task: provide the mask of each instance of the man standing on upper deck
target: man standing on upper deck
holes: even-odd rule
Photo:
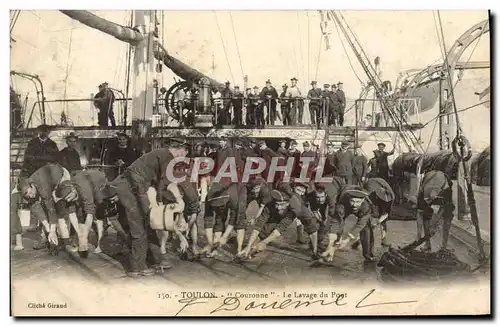
[[[336,93],[339,100],[339,106],[338,125],[342,127],[344,123],[344,114],[346,106],[346,99],[345,94],[343,90],[343,84],[342,82],[338,82],[337,87],[337,91]]]
[[[315,124],[318,126],[320,125],[321,117],[321,113],[322,109],[321,104],[321,99],[322,93],[321,89],[317,87],[317,82],[312,80],[311,84],[312,88],[308,91],[307,97],[310,101],[309,104],[310,120],[312,125]]]
[[[283,119],[283,125],[290,125],[290,102],[287,95],[288,86],[286,84],[282,85],[282,92],[279,99],[280,105],[281,114]]]
[[[99,91],[94,98],[94,102],[95,106],[99,109],[98,118],[99,122],[99,126],[108,127],[108,117],[112,127],[116,127],[116,123],[114,115],[114,109],[113,105],[114,105],[115,98],[114,94],[112,90],[108,88],[108,84],[109,83],[105,82],[99,86]]]
[[[266,123],[268,125],[274,125],[276,118],[276,109],[278,94],[276,90],[272,85],[270,80],[268,79],[266,82],[266,86],[262,89],[261,94],[261,98],[264,102],[267,108]]]
[[[290,125],[295,125],[297,122],[297,115],[298,117],[298,124],[302,124],[303,111],[302,98],[302,94],[300,90],[297,85],[298,78],[293,77],[291,80],[291,86],[287,90],[287,95],[290,99]]]
[[[237,126],[242,126],[243,124],[243,115],[242,117],[244,96],[242,92],[241,93],[239,86],[235,85],[234,88],[234,92],[232,96],[232,104],[234,116],[233,117],[233,121],[232,123]]]
[[[221,92],[221,96],[223,105],[223,109],[227,117],[224,124],[230,124],[231,109],[233,94],[232,90],[230,88],[230,82],[226,80],[225,87]]]
[[[329,114],[330,114],[331,125],[335,126],[339,126],[339,117],[341,109],[341,102],[340,98],[338,94],[337,88],[335,84],[332,85],[332,90],[330,94],[330,104],[331,102]]]

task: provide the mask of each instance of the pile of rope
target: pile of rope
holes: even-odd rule
[[[382,277],[386,279],[393,279],[423,276],[427,278],[438,278],[441,276],[471,273],[470,266],[460,261],[451,251],[443,250],[436,252],[425,252],[417,250],[406,251],[405,249],[393,248],[391,247],[387,252],[383,254],[377,266]]]

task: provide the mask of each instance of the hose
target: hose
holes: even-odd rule
[[[442,250],[430,253],[412,249],[408,251],[403,248],[395,248],[391,247],[387,252],[383,254],[377,265],[382,280],[393,281],[406,278],[410,276],[414,277],[422,276],[426,278],[439,278],[446,275],[455,274],[468,274],[472,272],[470,266],[457,258],[454,253],[448,250]]]

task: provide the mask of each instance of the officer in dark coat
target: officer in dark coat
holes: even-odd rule
[[[160,255],[156,233],[154,233],[147,222],[149,220],[148,215],[150,205],[147,193],[149,187],[158,187],[162,179],[166,178],[167,168],[172,160],[177,157],[184,158],[188,152],[188,144],[181,140],[172,140],[168,147],[152,151],[145,154],[132,163],[123,173],[110,183],[116,189],[120,203],[123,207],[129,224],[131,240],[131,246],[129,270],[129,276],[146,276],[154,274],[155,270],[147,267],[146,260],[148,256],[152,258],[152,263],[166,268],[171,267],[168,263],[162,260]]]
[[[233,111],[234,113],[233,124],[239,126],[243,125],[243,120],[242,111],[243,107],[244,97],[243,93],[240,91],[239,86],[234,86],[234,92],[232,95],[232,101]]]
[[[335,165],[338,169],[338,176],[341,176],[345,180],[347,184],[351,185],[352,184],[353,165],[354,157],[351,151],[348,149],[349,143],[345,141],[341,143],[341,148],[337,151],[335,156],[336,158]]]
[[[330,118],[330,109],[332,105],[331,101],[332,93],[330,89],[330,85],[328,84],[324,84],[324,88],[321,92],[322,101],[321,102],[321,109],[320,107],[321,113],[321,118],[326,120],[321,120],[324,121],[329,125],[331,125]]]
[[[104,158],[104,164],[111,166],[114,166],[114,168],[110,168],[105,171],[109,180],[113,180],[120,174],[138,158],[136,151],[130,146],[130,141],[128,136],[124,133],[117,133],[117,144],[113,146],[113,147],[106,151]]]
[[[313,173],[315,166],[316,152],[312,150],[312,148],[311,144],[307,141],[303,143],[303,148],[304,150],[301,155],[301,158],[304,157],[312,158],[312,160],[308,163],[307,174],[306,173],[307,178],[312,179]],[[307,164],[305,162],[301,164],[301,168]]]
[[[328,142],[327,145],[327,151],[325,159],[325,163],[323,171],[323,176],[328,177],[332,177],[330,176],[336,175],[338,168],[337,170],[336,163],[336,154],[334,150],[334,146],[333,142]]]
[[[257,126],[261,126],[265,125],[264,108],[263,110],[264,101],[262,100],[258,86],[254,86],[253,91],[254,91],[250,97],[251,103],[253,109],[255,125]]]
[[[67,147],[66,147],[59,152],[59,164],[68,170],[72,174],[82,170],[83,169],[81,165],[80,159],[80,155],[76,149],[76,144],[78,137],[72,131],[66,138]]]
[[[310,100],[309,105],[310,118],[311,124],[315,124],[319,126],[321,122],[321,103],[322,91],[321,89],[317,87],[317,82],[312,80],[311,84],[312,88],[308,91],[307,98]]]
[[[55,142],[48,137],[49,133],[49,126],[45,125],[41,125],[37,127],[38,136],[30,140],[27,145],[24,157],[23,166],[21,170],[21,177],[28,177],[47,163],[57,163],[59,150]]]
[[[344,122],[344,116],[346,105],[346,99],[345,94],[343,90],[343,84],[342,82],[338,82],[337,86],[337,90],[336,94],[339,100],[339,107],[338,122],[339,126],[343,126]]]
[[[395,150],[395,146],[390,152],[385,152],[385,147],[386,147],[385,143],[377,143],[378,149],[374,151],[374,156],[376,160],[377,169],[378,177],[385,179],[387,182],[389,179],[389,169],[388,156],[393,155]]]
[[[331,104],[329,108],[331,110],[329,111],[330,117],[330,121],[329,125],[338,126],[339,126],[339,117],[341,109],[341,100],[337,92],[337,88],[335,84],[332,85],[332,90],[330,94],[330,102]]]
[[[272,85],[270,80],[268,79],[266,82],[266,86],[262,89],[261,94],[261,98],[264,102],[267,108],[268,112],[266,116],[266,124],[269,125],[274,125],[276,118],[276,108],[278,96],[278,94],[276,90]]]
[[[288,87],[285,83],[283,86],[282,84],[282,92],[279,99],[280,105],[281,114],[283,118],[283,125],[289,125],[291,124],[290,111],[290,98],[289,100],[287,93]]]
[[[301,152],[297,148],[298,144],[296,140],[291,140],[290,145],[288,152],[288,157],[293,157],[294,159],[293,169],[292,170],[291,177],[299,177],[301,168],[300,163]]]
[[[365,180],[368,171],[368,159],[363,154],[360,145],[356,145],[355,148],[353,162],[353,184],[356,185],[361,185]]]
[[[279,143],[279,149],[278,147],[277,152],[278,154],[283,156],[284,157],[288,157],[288,151],[286,147],[286,140],[280,140]]]

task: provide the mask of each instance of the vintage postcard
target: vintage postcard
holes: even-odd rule
[[[11,316],[292,316],[491,315],[490,234],[491,202],[490,107],[490,11],[371,11],[326,9],[296,11],[10,10],[10,226]]]

